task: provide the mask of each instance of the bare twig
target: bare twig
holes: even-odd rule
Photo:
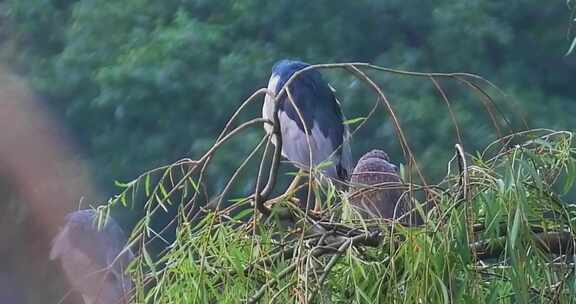
[[[323,272],[318,282],[318,287],[317,285],[318,290],[320,290],[324,282],[328,276],[331,270],[334,266],[343,253],[351,247],[352,241],[353,240],[349,239],[342,243],[342,244],[338,249],[334,255],[333,255],[328,264],[324,267]],[[311,293],[308,299],[308,303],[312,301],[316,293]]]
[[[460,199],[469,200],[468,191],[468,186],[469,182],[468,169],[465,153],[463,148],[461,144],[456,144],[455,147],[459,168],[460,173],[459,186],[462,190],[462,194]]]

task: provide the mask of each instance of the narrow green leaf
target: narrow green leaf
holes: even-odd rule
[[[359,117],[351,119],[350,119],[343,122],[346,125],[352,125],[363,121],[366,120],[366,117]]]
[[[142,246],[142,252],[146,263],[152,272],[153,276],[155,277],[157,276],[156,267],[152,259],[147,250],[146,246]]]
[[[576,37],[575,37],[572,42],[568,50],[565,55],[566,56],[570,55],[574,50],[576,47]]]
[[[150,195],[150,174],[147,174],[145,178],[145,191],[146,197],[149,197]]]
[[[446,304],[450,303],[450,299],[448,290],[446,286],[440,278],[434,273],[432,273],[438,282],[441,288],[444,301],[442,301]]]
[[[115,180],[114,182],[115,186],[122,188],[127,188],[131,186],[136,182],[134,181],[132,181],[125,183]]]
[[[252,213],[253,211],[253,209],[246,209],[239,212],[233,216],[233,219],[239,220],[243,218],[247,215]]]
[[[516,241],[518,236],[521,223],[521,208],[517,207],[516,210],[512,227],[510,235],[510,239],[511,249],[515,249]]]
[[[540,175],[537,171],[533,164],[523,160],[520,163],[529,171],[530,175],[536,184],[537,188],[541,190],[544,190],[543,185],[544,187],[544,183]]]
[[[573,187],[575,182],[576,182],[576,161],[571,161],[567,163],[567,172],[565,182],[563,186],[563,191],[562,189],[563,194],[567,194],[572,188]]]

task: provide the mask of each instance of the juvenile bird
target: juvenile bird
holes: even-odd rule
[[[402,184],[398,172],[397,166],[391,163],[388,154],[381,150],[372,150],[361,157],[353,171],[350,182],[351,188],[349,199],[350,204],[359,211],[364,217],[369,218],[395,219],[400,217],[409,211],[408,204],[408,200],[403,196],[403,192],[400,188]]]
[[[130,249],[124,250],[127,240],[123,231],[113,218],[104,219],[104,225],[98,229],[98,213],[94,210],[88,209],[73,212],[67,215],[65,224],[54,240],[50,254],[50,260],[59,259],[63,269],[72,287],[80,293],[86,304],[105,304],[128,303],[129,297],[129,292],[132,288],[132,282],[125,272],[126,268],[134,256]]]

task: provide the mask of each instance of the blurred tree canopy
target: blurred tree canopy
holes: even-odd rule
[[[466,72],[479,74],[498,85],[508,95],[495,100],[510,119],[497,121],[504,128],[523,129],[522,116],[530,127],[575,129],[575,88],[571,77],[576,71],[575,58],[563,56],[570,43],[565,34],[569,23],[569,11],[562,2],[542,4],[539,0],[458,0],[430,1],[408,0],[315,1],[145,0],[4,0],[7,14],[2,18],[7,27],[3,56],[31,80],[35,89],[73,131],[96,166],[100,183],[111,190],[112,180],[126,180],[146,169],[187,157],[194,158],[207,149],[236,106],[258,88],[266,86],[272,63],[284,57],[298,58],[311,63],[361,61],[401,69],[430,72]],[[432,178],[442,175],[445,169],[446,152],[456,141],[455,130],[443,100],[429,80],[388,74],[376,76],[385,87],[414,151]],[[498,135],[477,97],[452,83],[443,83],[469,151],[488,143]],[[377,117],[358,133],[354,140],[354,155],[358,156],[372,148],[384,148],[402,162],[399,145],[387,114],[379,110]],[[377,98],[345,73],[332,71],[325,73],[334,85],[349,118],[366,115]],[[245,154],[258,137],[254,134],[228,145],[218,160],[215,173],[223,172],[241,159],[237,154]],[[260,107],[252,107],[246,115],[259,115]],[[252,178],[245,181],[247,189],[254,183]]]

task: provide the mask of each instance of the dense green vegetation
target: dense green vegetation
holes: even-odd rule
[[[159,236],[149,224],[151,217],[173,203],[174,197],[182,197],[191,203],[202,199],[197,184],[210,181],[202,177],[201,168],[210,161],[204,156],[198,162],[186,161],[150,171],[122,186],[124,190],[109,203],[127,205],[135,199],[134,192],[144,191],[146,213],[133,232],[132,239],[140,254],[132,266],[132,273],[137,285],[135,301],[159,303],[279,303],[574,303],[574,242],[575,206],[563,200],[561,196],[574,187],[576,179],[576,148],[573,133],[544,130],[535,130],[520,133],[491,144],[478,155],[458,165],[456,161],[446,165],[451,173],[438,185],[413,184],[415,211],[425,219],[424,225],[407,227],[396,222],[363,220],[348,204],[348,196],[330,187],[325,189],[331,202],[324,217],[306,216],[287,202],[274,208],[270,217],[263,216],[250,198],[236,200],[230,207],[208,212],[192,221],[183,208],[176,217],[177,237],[155,262],[145,244]],[[426,200],[435,202],[433,208],[424,207]],[[422,200],[415,199],[419,193],[426,194]],[[511,138],[518,144],[509,146]]]
[[[111,205],[137,206],[123,215],[135,219],[143,214],[131,238],[140,250],[132,271],[139,286],[136,296],[140,302],[177,303],[235,302],[253,297],[261,287],[263,301],[302,301],[315,293],[316,301],[338,303],[420,302],[499,303],[570,301],[574,292],[574,268],[568,251],[551,251],[539,241],[549,233],[573,236],[574,211],[570,205],[576,171],[573,132],[576,128],[573,76],[576,71],[575,57],[565,55],[570,47],[570,11],[563,2],[543,4],[538,0],[340,1],[63,0],[1,0],[0,57],[15,71],[28,79],[34,90],[72,133],[92,162],[100,185],[109,193],[121,192],[110,199]],[[367,62],[395,70],[362,69],[384,91],[429,186],[428,192],[438,204],[422,227],[397,228],[378,239],[378,246],[341,239],[337,243],[304,242],[299,231],[288,233],[271,221],[263,221],[247,201],[227,201],[251,194],[254,190],[259,154],[235,175],[235,171],[263,137],[262,127],[248,128],[226,143],[208,160],[205,174],[195,162],[180,159],[199,159],[210,149],[236,108],[257,89],[265,87],[273,61],[288,57],[315,63],[342,62]],[[321,70],[336,89],[352,127],[362,126],[353,137],[354,158],[375,147],[389,151],[394,161],[403,164],[404,179],[418,185],[424,185],[403,149],[391,116],[368,83],[342,67]],[[225,205],[235,202],[236,212],[213,212],[191,221],[182,203],[216,201],[223,188]],[[341,220],[361,236],[365,225],[347,211],[345,194],[335,193],[334,202],[332,225]],[[458,168],[449,162],[459,141],[469,154],[467,197],[462,197]],[[499,137],[533,128],[564,130],[568,132],[534,131],[513,138],[512,144],[480,152]],[[261,97],[241,112],[234,126],[260,115]],[[141,243],[142,239],[171,245],[162,255]],[[410,74],[404,71],[473,73],[483,76]],[[344,247],[333,261],[334,250],[315,256],[315,249],[329,246]],[[160,237],[156,234],[172,219],[176,224]],[[278,254],[288,246],[293,254]],[[423,190],[415,197],[423,204]],[[364,121],[376,103],[376,112]],[[283,173],[278,192],[287,178]]]
[[[20,70],[31,78],[36,89],[72,129],[98,167],[99,180],[110,189],[112,180],[127,180],[145,169],[186,157],[197,157],[207,149],[235,107],[255,90],[266,85],[272,62],[289,56],[314,63],[358,61],[375,63],[387,67],[430,72],[467,72],[482,75],[497,84],[509,96],[496,100],[516,130],[525,128],[518,117],[524,115],[529,126],[568,129],[575,127],[574,87],[571,79],[576,67],[573,57],[563,57],[570,43],[565,34],[569,25],[569,10],[561,3],[543,5],[538,1],[368,1],[176,1],[131,0],[127,1],[6,0],[10,40],[17,48],[10,55],[17,58]],[[443,101],[427,79],[415,79],[380,73],[377,78],[388,94],[420,162],[431,169],[429,177],[440,177],[445,152],[457,139]],[[475,95],[451,87],[446,88],[469,150],[477,149],[494,139],[497,134],[486,115],[476,115],[483,106]],[[404,162],[388,116],[380,111],[377,119],[355,137],[354,154],[358,156],[375,146],[391,151],[394,159]],[[374,95],[345,74],[336,71],[328,73],[350,118],[365,115],[375,101]],[[214,170],[221,174],[238,161],[237,154],[248,151],[249,143],[256,143],[257,134],[251,134],[226,149]],[[256,106],[246,115],[257,116],[260,108]],[[501,120],[502,132],[508,131]],[[254,181],[246,180],[247,188]]]

